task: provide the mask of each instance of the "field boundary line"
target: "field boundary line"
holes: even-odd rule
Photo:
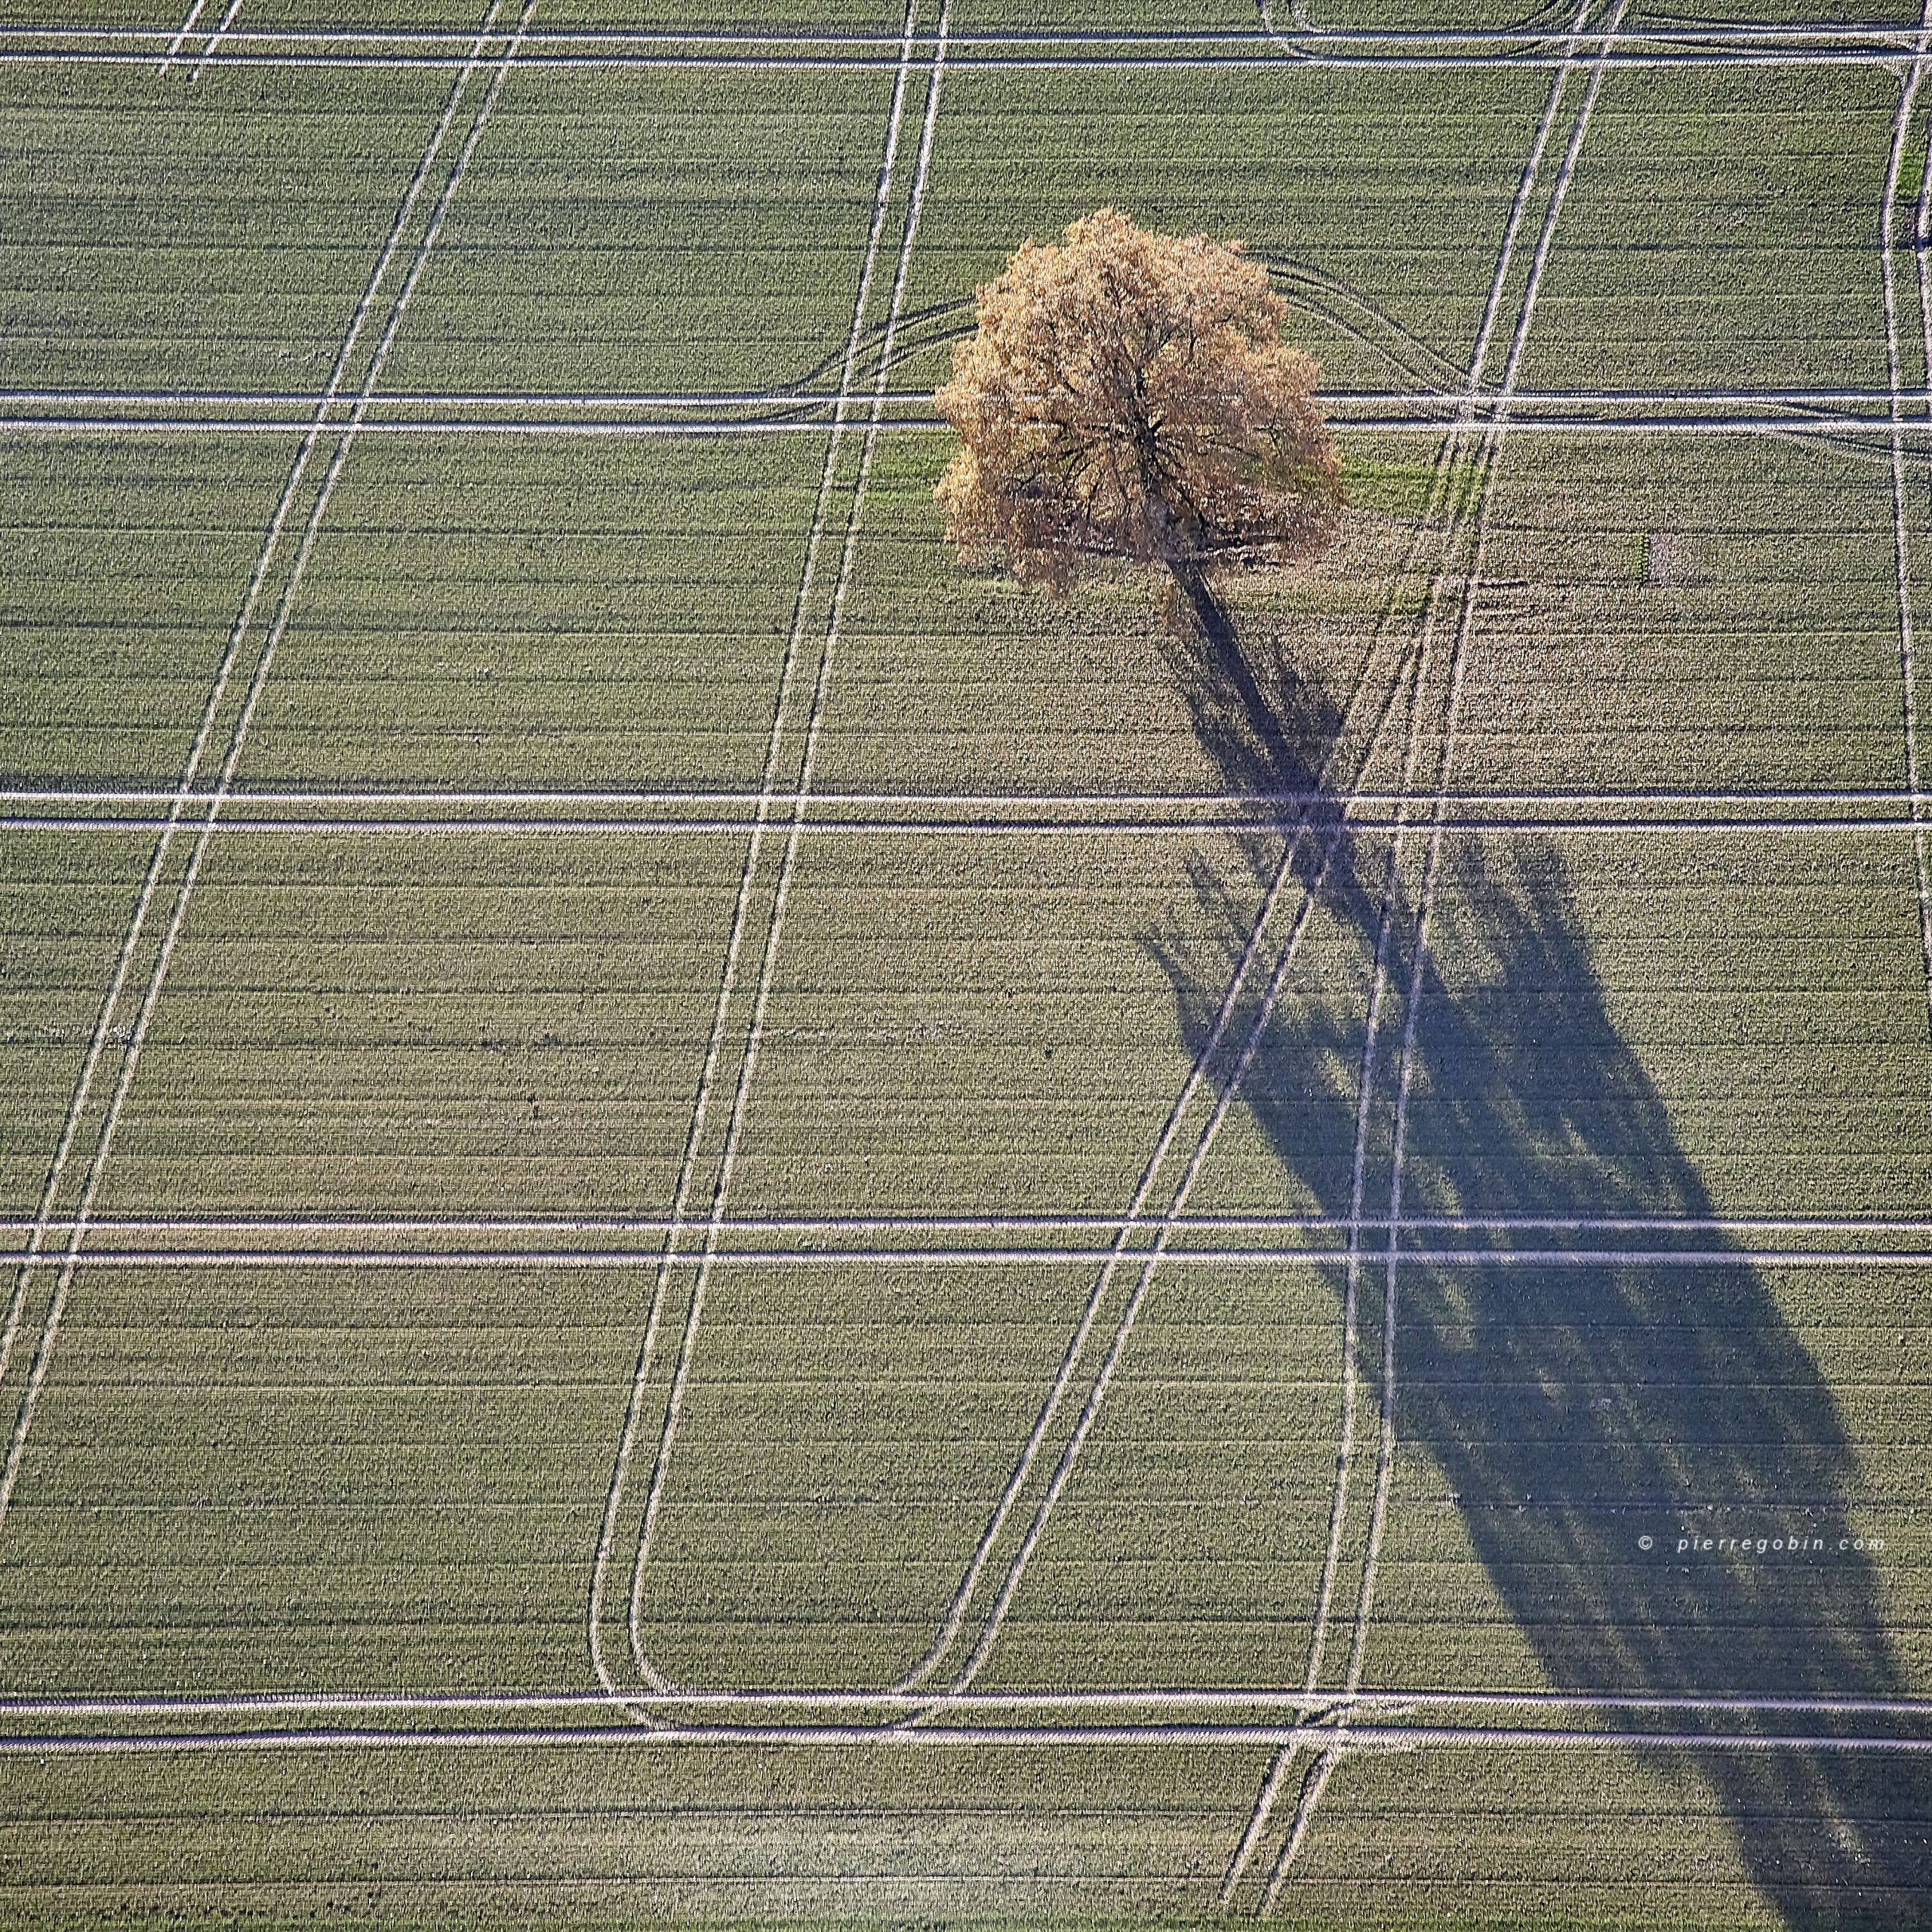
[[[523,819],[278,818],[228,820],[223,829],[228,837],[355,836],[375,838],[601,836],[688,838],[743,835],[746,823],[734,819]],[[801,835],[1033,838],[1053,836],[1102,838],[1266,831],[1278,829],[1277,821],[1161,820],[934,821],[928,819],[824,819],[803,825]],[[1540,831],[1583,834],[1909,832],[1925,823],[1903,813],[1890,816],[1616,818],[1457,817],[1449,820],[1451,829],[1467,832]],[[0,814],[0,832],[128,834],[154,830],[155,817],[57,817]],[[1349,814],[1348,824],[1356,831],[1393,830],[1395,820]]]
[[[378,379],[448,208],[506,78],[518,42],[509,42],[377,340],[349,422],[342,428],[232,734],[229,747],[179,887],[147,987],[125,1042],[122,1064],[84,1182],[80,1206],[49,1305],[0,1477],[0,1527],[4,1527],[29,1434],[111,1147],[193,891],[281,637],[284,635],[326,510],[355,438],[355,426]],[[183,792],[199,766],[275,550],[325,423],[325,410],[318,410],[314,429],[303,445],[260,555],[195,743]],[[120,992],[125,986],[177,820],[171,820],[155,851],[97,1030],[43,1198],[44,1212],[56,1197]],[[492,0],[485,27],[475,38],[476,60],[464,70],[412,179],[366,291],[354,313],[336,366],[343,373],[401,241],[409,217],[480,60],[481,48],[504,0]],[[38,1255],[36,1247],[22,1263],[0,1349],[0,1374],[15,1343],[28,1271]],[[521,20],[527,23],[537,0],[527,0]]]
[[[609,808],[670,805],[755,808],[764,794],[750,789],[443,789],[237,786],[228,794],[229,807],[506,805],[529,810],[549,804]],[[815,808],[887,807],[973,811],[1071,807],[1219,811],[1327,803],[1328,795],[1309,788],[1276,792],[1205,792],[817,791],[810,798]],[[1456,806],[1666,804],[1678,808],[1697,804],[1910,804],[1907,786],[1803,788],[1724,786],[1697,789],[1637,786],[1615,789],[1444,789],[1444,801]],[[172,803],[177,788],[154,786],[49,786],[0,789],[0,804],[44,803],[71,807],[91,803],[125,805]],[[1347,795],[1352,811],[1375,804],[1395,808],[1409,801],[1399,792],[1364,788]],[[206,804],[214,794],[205,786],[180,790],[184,804]],[[802,795],[782,789],[771,794],[776,803],[790,809]],[[532,817],[531,823],[568,822]]]
[[[1137,1689],[946,1694],[940,1702],[957,1713],[1062,1710],[1281,1709],[1321,1713],[1364,1712],[1392,1720],[1419,1710],[1451,1710],[1789,1717],[1884,1718],[1932,1723],[1932,1699],[1538,1692],[1429,1688],[1316,1697],[1276,1689],[1178,1688],[1164,1686]],[[278,1692],[186,1694],[85,1693],[0,1696],[0,1720],[367,1713],[609,1710],[612,1701],[598,1690],[554,1692]],[[636,1692],[624,1701],[669,1710],[713,1708],[829,1709],[930,1706],[932,1699],[893,1693],[798,1690],[768,1692],[718,1690],[675,1694]]]
[[[764,832],[778,796],[778,760],[786,734],[792,685],[808,625],[810,599],[836,480],[842,439],[877,258],[890,205],[920,0],[908,0],[872,214],[825,456],[768,736],[764,780],[734,907],[716,1006],[675,1194],[672,1227],[663,1249],[594,1556],[587,1608],[588,1641],[595,1675],[609,1697],[622,1697],[605,1655],[602,1627],[608,1577],[679,1239],[686,1218],[712,1087],[720,1063]],[[683,1378],[675,1368],[658,1455],[672,1433]],[[640,1654],[633,1638],[634,1660],[651,1689],[671,1688]],[[653,1523],[662,1481],[654,1463],[644,1524]],[[795,823],[802,809],[803,784],[787,795]],[[638,1566],[641,1569],[648,1528],[640,1525]]]
[[[815,769],[825,699],[858,546],[897,328],[901,315],[928,177],[946,62],[952,0],[941,0],[939,23],[928,76],[924,113],[888,309],[881,357],[861,443],[859,463],[808,712],[798,790],[777,875],[744,1054],[741,1060],[707,1226],[704,1251],[692,1292],[669,1403],[633,1569],[628,1623],[633,1657],[648,1681],[654,1674],[644,1651],[641,1620],[644,1579],[700,1324],[710,1264],[718,1249],[720,1223],[734,1175],[761,1048],[788,901]],[[910,67],[902,69],[888,147],[896,155],[904,86]]]
[[[887,1233],[1156,1232],[1165,1224],[1177,1234],[1197,1232],[1352,1234],[1360,1230],[1420,1233],[1644,1232],[1662,1234],[1851,1233],[1932,1237],[1932,1217],[1876,1215],[1423,1215],[1392,1223],[1385,1217],[1338,1214],[1177,1214],[1171,1216],[1041,1212],[1035,1214],[764,1214],[720,1217],[721,1232],[726,1235]],[[94,1235],[193,1233],[337,1235],[539,1232],[648,1235],[669,1232],[669,1217],[583,1214],[97,1214],[88,1224]],[[0,1236],[29,1234],[36,1222],[24,1215],[0,1219]],[[50,1231],[64,1233],[76,1225],[72,1217],[51,1220]],[[1324,1260],[1348,1252],[1345,1248],[1323,1252]]]
[[[490,1269],[645,1270],[653,1265],[659,1250],[599,1247],[395,1248],[159,1247],[97,1250],[72,1257],[69,1269],[155,1270],[282,1268],[330,1269]],[[1391,1268],[1586,1267],[1595,1269],[1759,1267],[1915,1269],[1932,1266],[1932,1250],[1733,1247],[1716,1248],[1408,1247],[1388,1256]],[[1102,1247],[724,1248],[712,1255],[713,1268],[848,1267],[854,1263],[931,1266],[1091,1266],[1107,1258]],[[1331,1266],[1346,1261],[1346,1250],[1245,1245],[1184,1249],[1162,1257],[1173,1265],[1238,1266]]]

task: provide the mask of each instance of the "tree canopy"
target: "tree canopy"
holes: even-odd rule
[[[1291,562],[1312,554],[1327,540],[1341,497],[1340,464],[1312,394],[1319,373],[1311,358],[1281,340],[1286,307],[1238,242],[1149,233],[1110,208],[1069,226],[1060,245],[1024,245],[997,279],[977,290],[977,332],[955,347],[953,375],[936,398],[962,445],[935,490],[964,564],[1006,569],[1022,582],[1063,587],[1103,558],[1164,565],[1198,611],[1211,570],[1223,565]]]

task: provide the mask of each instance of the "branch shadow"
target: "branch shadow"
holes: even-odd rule
[[[1586,1696],[1879,1699],[1910,1695],[1909,1678],[1887,1631],[1875,1562],[1854,1527],[1861,1460],[1838,1402],[1764,1272],[1721,1232],[1653,1235],[1699,1260],[1620,1260],[1627,1233],[1520,1230],[1455,1236],[1447,1245],[1513,1251],[1516,1259],[1401,1265],[1393,1411],[1398,1440],[1428,1451],[1494,1597],[1552,1689]],[[1665,1100],[1611,1014],[1562,850],[1544,833],[1455,834],[1444,851],[1416,1039],[1402,1217],[1714,1218],[1711,1195],[1678,1142]],[[1693,1756],[1764,1899],[1792,1926],[1921,1924],[1932,1899],[1932,1764],[1897,1752],[1704,1749]],[[1349,1214],[1364,1020],[1358,989],[1343,998],[1284,998],[1241,1081],[1241,1096],[1291,1186],[1337,1217]],[[1232,791],[1309,792],[1340,716],[1291,676],[1244,655],[1232,623],[1180,665],[1194,728]],[[1254,915],[1254,890],[1281,851],[1279,826],[1244,850],[1251,880],[1195,860],[1193,937],[1149,932],[1141,941],[1172,982],[1182,1035],[1192,1051],[1208,1039]],[[1380,923],[1383,853],[1375,852],[1372,898],[1338,796],[1322,793],[1313,810],[1341,841],[1325,878],[1303,877],[1368,965]],[[1362,1402],[1371,1462],[1380,1388],[1380,1232],[1363,1305]],[[1377,1078],[1383,1096],[1380,1171],[1366,1212],[1386,1213],[1397,1014]],[[1747,1717],[1676,1712],[1626,1719],[1634,1727],[1737,1729]],[[1796,1712],[1758,1721],[1758,1730],[1820,1736],[1857,1724]],[[1411,982],[1414,909],[1389,977],[1393,1008]],[[1602,1262],[1538,1264],[1529,1252],[1561,1247],[1604,1251]]]

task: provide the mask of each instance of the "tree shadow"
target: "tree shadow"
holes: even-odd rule
[[[1495,1597],[1549,1688],[1582,1696],[1875,1700],[1912,1694],[1886,1628],[1873,1555],[1858,1546],[1860,1460],[1838,1403],[1764,1272],[1724,1234],[1562,1228],[1409,1231],[1402,1245],[1501,1251],[1516,1258],[1401,1265],[1393,1411],[1397,1438],[1432,1457]],[[1678,1141],[1664,1099],[1611,1016],[1561,848],[1544,833],[1451,834],[1444,847],[1414,1041],[1402,1217],[1714,1220],[1712,1197]],[[1918,1924],[1932,1895],[1932,1768],[1924,1758],[1863,1751],[1700,1749],[1694,1755],[1756,1884],[1790,1925]],[[1350,1211],[1364,1017],[1358,989],[1346,998],[1283,998],[1243,1078],[1241,1096],[1295,1192],[1343,1220]],[[1194,650],[1186,702],[1201,740],[1234,791],[1309,790],[1339,715],[1299,687],[1232,666],[1232,625]],[[1253,883],[1200,862],[1192,869],[1211,939],[1143,936],[1173,983],[1183,1035],[1193,1051],[1208,1036],[1254,913]],[[1410,906],[1395,918],[1365,1213],[1386,1216],[1395,1082],[1416,923]],[[1365,980],[1380,925],[1383,854],[1375,852],[1372,899],[1346,827],[1337,862],[1309,884],[1360,951]],[[1371,1463],[1380,1404],[1383,1231],[1364,1238],[1361,1452]],[[1860,1724],[1800,1711],[1759,1715],[1680,1712],[1626,1715],[1627,1727],[1823,1735]],[[1617,1258],[1636,1244],[1698,1252],[1695,1262]],[[1607,1260],[1537,1263],[1531,1253],[1596,1250]],[[1337,827],[1343,800],[1324,795],[1315,809]],[[1377,1682],[1377,1643],[1371,1623],[1366,1683]]]

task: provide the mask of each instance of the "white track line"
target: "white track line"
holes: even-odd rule
[[[1144,1748],[1151,1743],[1220,1750],[1333,1744],[1334,1731],[1309,1724],[1182,1723],[1111,1725],[676,1724],[637,1722],[530,1728],[292,1728],[272,1730],[0,1736],[0,1755],[47,1757],[217,1755],[340,1749],[535,1749],[736,1746],[846,1750],[855,1746],[999,1749]],[[1357,1754],[1437,1749],[1831,1755],[1880,1753],[1909,1757],[1932,1754],[1932,1740],[1881,1734],[1774,1734],[1761,1732],[1564,1730],[1508,1727],[1362,1725],[1351,1731],[1348,1749]]]
[[[208,38],[190,75],[191,83],[198,83],[210,60],[216,57],[219,45],[241,11],[244,0],[229,0],[229,4],[213,33]]]
[[[1911,799],[1922,968],[1925,977],[1929,1041],[1932,1041],[1932,878],[1929,878],[1917,739],[1916,668],[1905,473],[1905,426],[1893,232],[1896,220],[1898,184],[1910,135],[1913,109],[1925,74],[1928,45],[1932,43],[1932,0],[1926,0],[1909,72],[1902,88],[1894,125],[1881,208],[1881,278],[1886,324],[1895,560],[1902,681],[1902,710],[1907,788]],[[1932,420],[1932,293],[1927,291],[1928,198],[1932,193],[1932,131],[1928,131],[1927,154],[1915,205],[1913,229],[1924,361],[1921,368],[1924,414]]]
[[[1850,45],[1895,62],[1912,54],[1915,29],[1896,20],[1830,25],[1712,20],[1690,26],[1665,23],[1610,33],[1589,30],[1576,38],[1583,51],[1623,42],[1685,49],[1737,43],[1745,48],[1817,45],[1830,49]],[[540,29],[528,36],[532,59],[549,50],[572,48],[586,52],[692,48],[753,52],[783,48],[866,52],[888,69],[900,36],[889,31],[754,31],[666,29]],[[986,29],[951,36],[953,53],[1072,46],[1248,48],[1263,37],[1252,29]],[[1313,30],[1334,44],[1407,50],[1484,45],[1550,50],[1547,65],[1558,65],[1571,37],[1562,26],[1474,27],[1417,29],[1338,28]],[[352,47],[421,51],[460,48],[469,33],[454,29],[278,28],[253,29],[240,37],[251,45],[329,48]],[[0,42],[127,43],[155,51],[171,37],[168,29],[18,23],[0,26]],[[915,61],[931,57],[931,38],[915,36]]]
[[[1431,832],[1420,892],[1398,1076],[1391,1174],[1390,1220],[1401,1223],[1404,1167],[1419,1023],[1426,980],[1429,928],[1438,879],[1447,817],[1441,796],[1450,782],[1468,659],[1487,549],[1494,479],[1540,288],[1563,208],[1606,71],[1601,50],[1589,63],[1589,76],[1558,173],[1545,208],[1494,409],[1484,432],[1483,475],[1476,510],[1472,559],[1462,584]],[[1345,1684],[1347,1692],[1358,1690],[1363,1673],[1394,1460],[1396,1325],[1401,1267],[1392,1242],[1385,1265],[1381,1356],[1381,1385],[1377,1464]],[[1263,1906],[1264,1916],[1275,1910],[1346,1740],[1344,1734],[1318,1758],[1303,1792],[1287,1842],[1270,1876]],[[1615,35],[1629,0],[1616,0],[1607,32]],[[1571,69],[1567,62],[1555,92],[1559,99]]]
[[[1932,1722],[1932,1699],[1726,1696],[1441,1690],[1359,1693],[1351,1699],[1269,1690],[1159,1687],[1121,1690],[958,1694],[942,1700],[947,1709],[964,1714],[1035,1711],[1278,1710],[1333,1715],[1344,1708],[1391,1719],[1420,1711],[1484,1711],[1636,1715],[1817,1716]],[[87,1693],[0,1696],[0,1721],[348,1715],[402,1715],[580,1711],[608,1714],[611,1700],[599,1690],[560,1692],[374,1693],[351,1691],[238,1693],[189,1695]],[[931,1707],[934,1699],[884,1692],[725,1690],[669,1695],[635,1690],[624,1700],[657,1709],[872,1709],[892,1712]]]
[[[193,0],[189,11],[168,46],[160,67],[160,77],[165,79],[180,53],[184,44],[208,0]]]
[[[1145,1212],[1188,1112],[1207,1081],[1208,1069],[1222,1046],[1238,1008],[1241,993],[1313,823],[1307,808],[1325,796],[1320,790],[1308,794],[1208,1034],[1167,1116],[1138,1183],[1117,1240],[1084,1309],[1029,1437],[983,1531],[933,1643],[894,1688],[909,1692],[928,1679],[955,1644],[995,1546],[1040,1455],[1052,1423],[1066,1398],[1117,1269],[1126,1254],[1127,1229],[1147,1220]],[[1349,725],[1372,668],[1372,651],[1322,771],[1324,780],[1343,757]]]
[[[560,1269],[639,1272],[651,1267],[660,1251],[595,1248],[398,1249],[168,1247],[91,1251],[72,1257],[69,1270],[296,1269]],[[1402,1267],[1788,1268],[1921,1269],[1932,1266],[1932,1251],[1755,1247],[1742,1244],[1710,1248],[1401,1248],[1388,1258],[1391,1273]],[[728,1249],[721,1246],[712,1257],[712,1268],[851,1267],[854,1263],[918,1266],[1090,1266],[1105,1256],[1098,1246],[813,1247]],[[1184,1249],[1171,1257],[1174,1265],[1269,1268],[1344,1262],[1345,1250],[1245,1245]]]
[[[484,832],[497,837],[743,837],[746,825],[739,820],[235,820],[223,824],[224,835],[231,840],[246,834],[281,837],[325,835],[378,838],[475,838]],[[1892,817],[1605,818],[1447,816],[1450,829],[1465,832],[1534,830],[1584,834],[1780,833],[1911,832],[1924,822],[1903,812]],[[854,836],[979,838],[1165,836],[1209,831],[1272,831],[1275,822],[1221,820],[938,822],[919,820],[827,820],[803,824],[801,837]],[[153,818],[0,817],[0,832],[125,834],[153,829]],[[1355,831],[1394,829],[1395,820],[1349,814],[1346,823]]]
[[[1359,1308],[1367,1143],[1375,1082],[1377,1047],[1398,890],[1401,825],[1406,824],[1420,744],[1425,676],[1420,666],[1398,807],[1398,829],[1386,854],[1358,1090],[1343,1313],[1341,1425],[1327,1539],[1303,1681],[1312,1693],[1319,1681],[1345,1532],[1348,1489],[1352,1477],[1359,1365]],[[1465,438],[1475,425],[1476,396],[1482,382],[1521,232],[1558,118],[1570,70],[1564,68],[1549,91],[1512,199],[1469,367],[1463,409],[1442,451],[1438,475],[1452,476]],[[1269,1770],[1221,1887],[1221,1903],[1229,1903],[1264,1833],[1295,1753],[1285,1750]],[[1317,1772],[1303,1792],[1287,1843],[1271,1875],[1263,1910],[1271,1909],[1312,1814],[1309,1792],[1326,1784],[1326,1772]],[[1434,630],[1435,612],[1459,544],[1452,516],[1451,537],[1426,602],[1422,642],[1423,665]],[[1573,51],[1595,0],[1580,0],[1569,45]],[[1438,773],[1438,795],[1448,779],[1446,770]]]
[[[888,305],[884,339],[810,708],[798,795],[777,877],[747,1039],[734,1092],[700,1262],[687,1312],[686,1323],[632,1574],[628,1624],[632,1657],[648,1682],[662,1681],[645,1655],[641,1626],[644,1580],[700,1325],[709,1272],[720,1246],[720,1231],[756,1072],[789,895],[815,768],[826,691],[857,550],[896,333],[899,326],[930,169],[949,31],[951,0],[942,0],[915,166]],[[896,96],[888,140],[888,163],[897,146],[902,97]],[[902,69],[900,96],[908,70]]]
[[[727,408],[818,411],[828,417],[839,400],[836,391],[793,386],[687,392],[638,391],[389,391],[371,405],[380,413],[406,408],[484,413],[491,410],[716,414]],[[1774,408],[1872,411],[1863,427],[1887,427],[1890,389],[1857,387],[1758,388],[1704,385],[1657,389],[1524,390],[1512,401],[1512,428],[1523,427],[1531,412],[1586,410],[1680,409],[1690,404],[1761,411]],[[145,408],[281,409],[288,415],[277,427],[303,427],[321,398],[313,390],[101,389],[0,389],[0,410],[35,405],[75,408]],[[1443,412],[1439,427],[1493,408],[1495,395],[1472,389],[1466,380],[1455,386],[1401,390],[1367,389],[1324,390],[1319,398],[1331,420],[1346,423],[1350,411],[1411,413],[1428,408]],[[933,392],[907,389],[888,392],[894,405],[932,406]],[[895,348],[886,367],[897,368],[906,357]],[[946,426],[935,409],[929,418],[934,427]],[[1338,287],[1327,292],[1353,296],[1353,291]]]
[[[237,788],[228,795],[231,810],[261,806],[491,807],[697,805],[755,808],[766,794],[745,789],[389,789]],[[1327,803],[1331,795],[1312,789],[1271,792],[816,792],[810,801],[816,808],[921,808],[975,812],[996,809],[1038,811],[1067,806],[1174,810],[1278,809]],[[1447,789],[1441,795],[1454,805],[1500,808],[1514,804],[1592,805],[1649,803],[1678,806],[1738,801],[1752,804],[1910,804],[1910,789],[1897,786],[1806,789],[1718,786],[1697,789],[1635,786],[1618,790]],[[171,803],[174,788],[47,786],[0,789],[0,804],[38,802],[58,804]],[[1411,801],[1398,791],[1363,789],[1347,795],[1349,804],[1398,807]],[[195,786],[181,793],[186,804],[205,805],[213,795],[210,787]],[[770,794],[777,805],[789,809],[804,795],[782,789]]]
[[[783,795],[795,826],[802,815],[805,785],[780,795],[778,775],[795,673],[804,643],[811,596],[835,483],[841,442],[881,237],[889,208],[919,2],[908,0],[881,166],[835,408],[769,734],[761,786],[734,907],[718,998],[674,1196],[672,1223],[660,1257],[594,1556],[587,1607],[588,1641],[594,1669],[604,1690],[614,1699],[622,1695],[604,1652],[602,1625],[609,1569],[678,1244],[688,1217],[706,1120],[722,1052],[765,832]],[[681,1395],[682,1378],[676,1369],[639,1537],[639,1565],[662,1492],[661,1466]],[[646,1684],[659,1690],[671,1687],[640,1660]],[[688,1353],[688,1339],[680,1351],[680,1369]]]
[[[1029,1214],[872,1214],[724,1217],[719,1226],[728,1237],[771,1234],[799,1237],[853,1233],[1004,1233],[1073,1232],[1183,1234],[1195,1232],[1331,1234],[1346,1238],[1390,1229],[1389,1220],[1366,1214],[1122,1214],[1040,1213]],[[515,1232],[645,1236],[666,1234],[675,1223],[669,1217],[616,1215],[393,1216],[347,1214],[307,1216],[213,1215],[95,1216],[87,1225],[95,1238],[184,1233],[245,1235],[275,1233],[320,1238],[371,1234],[437,1235]],[[1932,1218],[1850,1215],[1677,1216],[1472,1215],[1411,1216],[1399,1224],[1401,1233],[1512,1234],[1528,1232],[1700,1234],[1716,1237],[1780,1233],[1909,1235],[1932,1241]],[[0,1237],[27,1235],[38,1223],[20,1217],[0,1220]],[[47,1225],[54,1234],[66,1233],[78,1224],[57,1217]]]
[[[1703,414],[1615,417],[1580,414],[1530,416],[1512,426],[1521,435],[1588,437],[1734,436],[1782,439],[1847,457],[1864,456],[1869,439],[1886,438],[1890,427],[1882,417],[1726,415]],[[823,434],[827,426],[822,416],[788,416],[784,418],[658,420],[425,418],[420,420],[371,419],[360,430],[364,435],[418,438],[498,437],[595,441],[706,439]],[[134,439],[290,435],[302,426],[293,419],[248,417],[65,417],[0,414],[0,432],[14,437]],[[1338,415],[1334,427],[1378,434],[1438,435],[1449,425],[1444,415]],[[881,420],[879,431],[929,435],[945,427],[937,414],[906,414]],[[1918,443],[1932,435],[1932,423],[1908,418],[1899,432]]]
[[[27,1438],[112,1145],[201,868],[233,778],[250,724],[335,486],[352,444],[360,411],[367,406],[449,206],[500,94],[518,45],[515,37],[507,45],[377,343],[349,423],[343,427],[275,612],[180,886],[147,988],[125,1044],[124,1060],[83,1186],[82,1195],[0,1475],[0,1527],[5,1527]],[[143,928],[180,814],[179,803],[157,845],[63,1132],[37,1220],[48,1219]],[[321,412],[302,447],[261,551],[176,798],[183,801],[198,771],[229,678],[322,426]],[[337,360],[331,389],[337,390],[376,297],[398,251],[408,220],[475,69],[503,0],[495,0],[475,43],[476,57],[459,81],[416,172]],[[37,1239],[20,1269],[4,1335],[0,1335],[0,1376],[15,1341],[29,1269],[40,1251]],[[528,0],[521,19],[526,23],[537,0]]]

